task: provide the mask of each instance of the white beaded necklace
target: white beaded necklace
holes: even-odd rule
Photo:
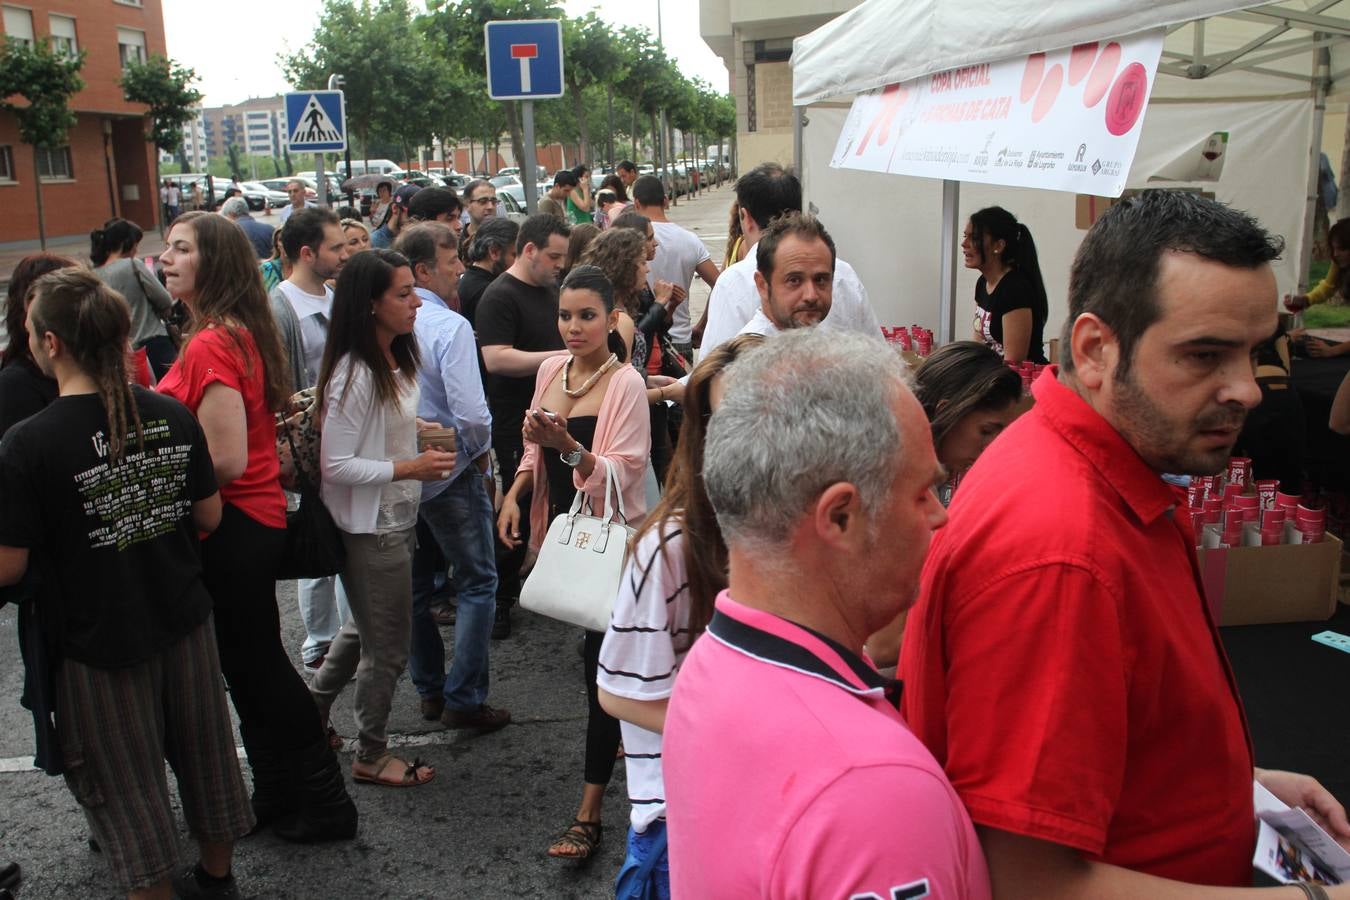
[[[577,389],[572,391],[569,386],[569,371],[576,357],[570,357],[564,365],[562,376],[562,385],[565,395],[574,398],[578,398],[586,394],[603,375],[618,362],[617,354],[612,353],[606,362]]]

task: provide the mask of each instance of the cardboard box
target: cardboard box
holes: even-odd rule
[[[1199,565],[1208,601],[1220,626],[1326,621],[1335,613],[1339,599],[1339,586],[1343,545],[1335,536],[1328,533],[1322,543],[1314,544],[1198,550]]]

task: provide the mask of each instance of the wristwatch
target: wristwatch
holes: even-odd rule
[[[583,455],[585,451],[583,447],[578,443],[576,447],[570,451],[560,453],[560,459],[567,465],[574,468],[580,464]]]

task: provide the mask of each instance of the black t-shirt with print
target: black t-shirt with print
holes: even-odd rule
[[[50,622],[63,655],[94,667],[113,668],[133,665],[152,657],[200,625],[211,612],[212,600],[202,581],[199,543],[191,505],[216,493],[217,485],[205,438],[193,414],[175,400],[138,387],[132,388],[144,429],[144,450],[138,449],[132,434],[121,462],[114,467],[107,460],[107,419],[101,400],[93,393],[59,398],[41,412],[13,427],[0,442],[0,545],[30,549],[29,568],[36,568],[43,581],[43,599],[56,607]]]
[[[1003,354],[1003,316],[1017,309],[1030,309],[1032,313],[1032,328],[1026,360],[1042,364],[1048,363],[1043,346],[1043,332],[1045,324],[1045,314],[1041,309],[1040,297],[1031,278],[1015,268],[1006,272],[998,282],[992,295],[988,293],[984,277],[980,276],[976,284],[975,301],[986,318],[985,333],[992,341],[991,345],[998,353]]]
[[[509,346],[521,351],[532,352],[562,350],[565,345],[558,327],[558,293],[556,288],[544,288],[527,285],[506,272],[497,278],[482,294],[476,314],[476,331],[480,347]],[[536,374],[513,378],[489,373],[487,377],[487,397],[492,415],[494,433],[519,436],[525,411],[531,403],[536,383]]]

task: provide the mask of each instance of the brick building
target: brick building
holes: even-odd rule
[[[119,83],[124,62],[166,53],[161,0],[0,0],[4,37],[21,41],[50,40],[56,49],[88,51],[81,76],[87,86],[70,103],[77,116],[64,147],[40,151],[36,162],[42,188],[46,233],[49,240],[86,235],[113,215],[130,219],[148,230],[158,226],[157,190],[153,188],[155,151],[147,139],[143,106],[125,101]],[[37,202],[34,187],[34,149],[20,140],[17,124],[12,115],[0,112],[0,209],[0,245],[36,243],[38,236]]]

